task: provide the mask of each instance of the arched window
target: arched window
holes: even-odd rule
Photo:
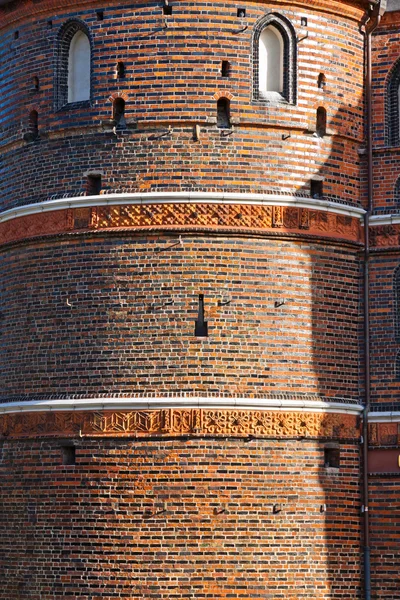
[[[276,13],[269,13],[261,18],[257,23],[254,30],[253,41],[253,99],[270,102],[283,102],[296,103],[296,78],[297,42],[294,28],[286,18]]]
[[[283,93],[283,51],[284,45],[282,36],[278,30],[272,26],[268,26],[262,32],[259,38],[259,78],[258,80],[260,92],[274,92]]]
[[[118,125],[122,127],[126,125],[125,118],[125,101],[123,98],[119,97],[114,100],[113,105],[113,118],[114,124],[117,128]]]
[[[398,61],[394,67],[389,77],[387,89],[387,105],[386,134],[387,142],[391,145],[400,145],[400,61]]]
[[[68,68],[68,103],[84,101],[90,99],[90,82],[91,60],[90,42],[86,34],[79,30],[71,40],[69,51]]]
[[[72,20],[67,22],[61,29],[59,33],[58,40],[55,95],[55,102],[57,110],[65,105],[84,102],[89,102],[91,97],[91,43],[89,31],[83,22],[76,20]]]
[[[228,129],[231,127],[230,120],[230,102],[228,98],[222,97],[218,99],[217,106],[217,128]]]

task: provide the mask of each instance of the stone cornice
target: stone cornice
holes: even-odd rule
[[[237,193],[188,192],[150,192],[146,193],[112,193],[95,196],[81,196],[53,199],[38,203],[25,205],[13,208],[0,212],[0,223],[16,218],[45,212],[75,208],[84,208],[100,206],[140,205],[167,204],[205,204],[273,206],[308,208],[361,219],[365,213],[364,209],[357,207],[325,200],[289,195],[267,193],[263,194]]]
[[[14,208],[0,214],[0,245],[22,241],[27,239],[60,234],[111,231],[154,232],[165,231],[178,233],[209,232],[257,235],[283,236],[292,235],[306,237],[325,238],[358,244],[362,242],[361,221],[364,211],[359,208],[324,200],[267,194],[168,193],[161,192],[148,194],[115,194],[95,196],[86,196],[56,200]]]
[[[0,414],[28,412],[70,411],[115,410],[139,410],[172,409],[184,407],[190,409],[233,409],[289,412],[332,413],[360,415],[363,409],[361,405],[351,400],[343,401],[326,401],[307,399],[259,398],[243,397],[211,396],[180,395],[166,395],[168,396],[117,397],[119,396],[70,399],[38,400],[0,403]]]

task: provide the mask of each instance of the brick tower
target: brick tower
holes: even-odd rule
[[[359,599],[370,595],[363,568],[364,524],[362,417],[371,409],[371,443],[385,447],[386,432],[396,453],[398,423],[377,424],[380,409],[393,411],[400,378],[382,363],[396,362],[399,334],[386,325],[392,359],[382,349],[381,292],[389,312],[393,294],[393,271],[399,263],[397,225],[392,225],[392,179],[380,196],[381,212],[370,207],[371,111],[367,112],[368,48],[386,3],[346,0],[210,2],[91,0],[0,0],[0,140],[0,287],[1,379],[0,402],[0,599],[149,600]],[[381,552],[390,536],[382,501],[397,492],[394,478],[374,477],[376,509],[372,581],[375,598],[398,599],[395,577],[396,547]],[[382,17],[372,50],[387,68],[387,44],[400,13],[395,10]],[[370,264],[371,289],[386,278],[371,302],[372,326],[363,315],[363,284]],[[374,154],[377,189],[386,164],[397,157],[393,149]],[[386,112],[376,110],[376,138],[379,145]],[[373,380],[382,382],[367,399],[369,363]],[[378,64],[374,80],[378,107],[382,84]],[[363,231],[370,217],[371,254]],[[387,70],[396,89],[397,68]],[[371,361],[365,342],[371,332]],[[372,253],[374,244],[389,251]]]

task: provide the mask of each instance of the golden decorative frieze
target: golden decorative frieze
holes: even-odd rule
[[[258,436],[270,438],[317,438],[358,439],[360,434],[359,427],[359,420],[356,415],[312,412],[291,412],[248,410],[192,409],[160,409],[156,410],[81,411],[21,412],[0,415],[0,438],[10,438],[73,437],[82,436],[129,437],[197,435],[204,436]]]
[[[301,235],[313,235],[359,242],[362,238],[359,218],[312,209],[289,206],[272,206],[253,204],[163,203],[155,204],[106,205],[55,210],[16,217],[0,223],[0,244],[8,243],[39,236],[59,234],[67,232],[88,230],[149,229],[179,230],[192,228],[216,230],[233,229],[242,232],[289,233]]]

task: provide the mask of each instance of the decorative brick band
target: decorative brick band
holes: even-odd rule
[[[258,436],[276,438],[313,438],[358,439],[360,434],[359,427],[359,416],[345,414],[238,410],[176,409],[161,409],[159,410],[116,411],[88,411],[29,413],[13,413],[0,415],[0,438],[77,437],[75,436],[135,437],[187,435],[212,436]]]
[[[369,444],[373,446],[400,446],[400,422],[393,421],[395,422],[375,422],[369,423]],[[400,421],[400,414],[398,418]]]
[[[0,222],[0,245],[34,237],[86,230],[146,229],[153,230],[173,230],[180,231],[197,229],[202,230],[232,230],[240,232],[266,233],[270,232],[314,235],[330,238],[338,238],[357,243],[362,241],[362,234],[359,217],[327,211],[294,206],[275,206],[260,204],[235,204],[222,202],[217,204],[213,203],[169,203],[109,205],[63,209],[22,215]]]

